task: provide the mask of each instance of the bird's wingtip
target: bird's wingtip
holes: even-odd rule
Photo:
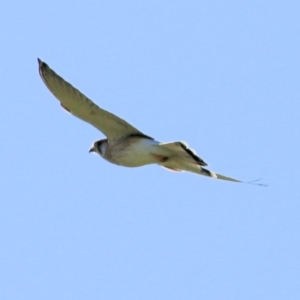
[[[258,179],[246,182],[244,183],[255,185],[264,187],[268,187],[268,184],[260,183],[257,182],[261,181],[262,178],[260,178]]]
[[[48,65],[39,58],[37,58],[40,70],[41,69],[45,67],[48,67]]]
[[[39,72],[42,78],[43,78],[44,74],[49,67],[48,66],[48,65],[39,58],[37,58],[38,62],[38,66]]]
[[[44,62],[39,58],[37,58],[38,62],[38,69],[41,77],[43,78],[42,67],[43,69]]]

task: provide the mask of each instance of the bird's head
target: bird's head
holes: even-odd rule
[[[103,157],[104,157],[107,148],[108,142],[108,140],[107,139],[103,139],[94,142],[89,150],[89,153],[93,152],[98,154]]]

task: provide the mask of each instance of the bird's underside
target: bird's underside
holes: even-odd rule
[[[197,156],[196,152],[189,148],[186,143],[182,142],[161,143],[146,135],[122,119],[109,112],[102,109],[52,70],[47,64],[38,59],[40,76],[52,94],[59,100],[62,107],[75,116],[89,123],[101,131],[107,136],[107,140],[96,141],[91,149],[100,155],[105,159],[113,163],[124,166],[133,167],[141,166],[149,164],[158,164],[168,169],[175,171],[187,171],[206,176],[223,180],[235,182],[242,182],[242,181],[216,173],[205,168],[207,165],[204,160]]]

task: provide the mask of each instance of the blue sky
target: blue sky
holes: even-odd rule
[[[0,232],[0,299],[233,299],[297,299],[300,293],[299,188],[300,169],[299,164],[300,58],[299,21],[300,1],[34,1],[19,1],[2,1],[1,8],[1,100],[0,121],[1,145]],[[210,164],[211,170],[246,181],[262,177],[268,188],[218,181],[187,173],[173,173],[154,165],[132,169],[115,166],[94,155],[89,155],[88,150],[93,141],[102,138],[103,134],[88,124],[64,112],[39,78],[37,67],[37,56],[48,63],[52,68],[102,107],[122,117],[145,133],[161,141],[184,140]]]

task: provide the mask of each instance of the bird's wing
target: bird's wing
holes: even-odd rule
[[[72,114],[94,126],[106,135],[109,140],[115,140],[130,135],[147,136],[131,125],[122,119],[109,112],[102,109],[93,102],[52,70],[47,64],[38,59],[40,75],[45,84],[51,92],[60,102],[62,107]]]
[[[267,187],[267,185],[262,183],[257,183],[260,179],[247,182],[239,180],[226,176],[222,175],[206,169],[205,168],[201,168],[201,174],[206,176],[218,179],[234,182],[236,182],[250,184]]]
[[[220,174],[214,173],[215,174],[217,179],[225,180],[228,181],[237,182],[241,182],[243,181],[239,180],[226,176]]]

